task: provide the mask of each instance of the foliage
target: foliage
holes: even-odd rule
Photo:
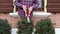
[[[11,28],[10,25],[9,25],[7,20],[5,19],[0,19],[0,34],[11,34],[11,30],[10,32]]]
[[[18,34],[32,34],[33,28],[33,21],[30,19],[31,22],[29,23],[28,24],[27,19],[22,19],[22,20],[18,22],[18,27],[19,25],[18,30]]]
[[[53,25],[52,27],[52,23],[50,19],[48,18],[46,19],[42,19],[42,20],[37,22],[35,34],[55,34],[55,31]]]

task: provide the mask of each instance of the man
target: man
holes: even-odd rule
[[[15,0],[15,2],[14,2],[18,9],[18,13],[21,18],[26,18],[27,14],[26,13],[27,8],[29,12],[29,15],[28,15],[31,19],[33,15],[32,16],[33,10],[34,8],[38,7],[39,3],[38,4],[38,0]]]

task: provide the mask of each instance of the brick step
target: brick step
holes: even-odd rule
[[[16,25],[19,23],[9,23],[11,27],[15,28],[19,25]]]

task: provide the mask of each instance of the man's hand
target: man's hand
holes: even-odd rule
[[[33,7],[30,7],[29,9],[30,13],[33,9]]]
[[[27,10],[29,10],[29,17],[31,12],[32,12],[33,8],[34,7],[31,7]]]
[[[26,8],[27,9],[25,5],[22,5],[23,10],[26,12]]]
[[[27,16],[26,9],[27,9],[25,5],[22,5],[22,7],[24,11],[26,16]]]

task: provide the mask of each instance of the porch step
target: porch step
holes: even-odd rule
[[[33,12],[33,17],[49,17],[47,16],[51,15],[51,13],[39,12]],[[9,13],[10,16],[17,17],[18,16],[18,12],[14,12],[16,13]]]

